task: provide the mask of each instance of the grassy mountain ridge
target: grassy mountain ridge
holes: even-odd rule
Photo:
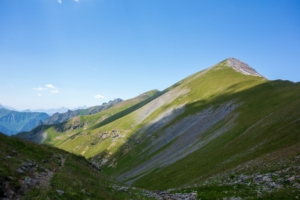
[[[293,169],[299,164],[296,158],[299,152],[300,132],[300,83],[279,80],[269,81],[245,64],[235,59],[227,59],[210,68],[194,74],[180,81],[158,94],[151,97],[135,107],[127,107],[127,112],[107,110],[105,114],[100,112],[91,123],[75,130],[59,130],[54,126],[47,127],[42,131],[48,134],[44,142],[86,157],[93,163],[101,168],[105,174],[112,176],[130,185],[150,189],[187,188],[198,191],[198,198],[209,199],[231,197],[235,195],[244,197],[271,198],[269,194],[285,195],[291,190],[296,190],[300,181],[296,169],[281,173],[275,178],[275,172],[285,170],[289,167]],[[76,125],[76,121],[84,121],[80,116],[80,120],[74,118],[67,123]],[[239,179],[243,175],[247,176],[247,183]],[[257,167],[257,163],[263,163],[264,168]],[[111,117],[105,118],[107,113],[114,113]],[[267,159],[268,155],[273,155],[274,159]],[[227,194],[223,193],[224,189],[230,192]],[[266,176],[263,181],[256,181]],[[293,182],[288,180],[294,176]],[[286,159],[284,164],[279,161]],[[238,169],[243,168],[242,173]],[[218,191],[213,194],[212,190]]]

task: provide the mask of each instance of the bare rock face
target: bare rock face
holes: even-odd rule
[[[233,58],[229,58],[228,60],[227,58],[227,64],[228,66],[233,68],[235,70],[241,73],[246,75],[250,75],[254,76],[263,77],[263,76],[259,74],[256,70],[252,68],[247,64],[237,59]]]

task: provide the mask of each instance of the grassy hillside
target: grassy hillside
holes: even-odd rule
[[[153,90],[142,94],[136,97],[122,102],[108,109],[96,114],[85,116],[78,116],[66,122],[55,125],[46,125],[38,127],[30,132],[25,132],[18,134],[18,138],[19,137],[39,143],[43,143],[53,145],[72,152],[78,154],[83,154],[81,149],[79,147],[83,146],[84,148],[90,144],[92,140],[98,136],[90,133],[98,127],[116,120],[116,119],[121,118],[138,109],[156,97],[161,93],[157,90]],[[84,138],[82,140],[79,138]]]
[[[255,72],[254,76],[243,74],[245,63],[233,63],[225,60],[210,68],[194,74],[173,85],[162,92],[123,110],[108,110],[92,116],[94,120],[89,119],[89,124],[84,123],[88,121],[83,117],[73,119],[64,124],[46,127],[37,132],[46,134],[44,142],[83,156],[102,169],[104,173],[130,185],[150,189],[182,188],[178,191],[198,191],[198,198],[209,199],[236,197],[274,198],[282,198],[291,191],[294,196],[299,193],[300,184],[299,163],[298,159],[300,140],[300,84],[287,81],[269,81]],[[68,127],[80,127],[72,130]]]
[[[132,195],[130,191],[124,192],[117,190],[118,184],[107,179],[101,172],[96,169],[82,157],[73,155],[64,151],[45,145],[40,145],[14,138],[8,137],[0,133],[0,184],[0,197],[8,199],[96,199],[144,199],[139,197],[140,190],[136,190]]]

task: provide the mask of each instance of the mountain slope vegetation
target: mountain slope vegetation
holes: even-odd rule
[[[182,80],[163,91],[149,98],[134,108],[129,106],[126,112],[109,109],[92,116],[94,120],[73,118],[65,124],[73,124],[78,120],[86,124],[77,130],[61,129],[57,126],[51,126],[19,135],[21,137],[48,144],[85,157],[96,166],[101,168],[105,174],[112,176],[128,185],[150,189],[160,189],[181,188],[180,190],[198,191],[198,198],[207,199],[212,199],[238,196],[244,198],[251,197],[273,199],[275,194],[279,199],[289,193],[293,195],[299,193],[300,183],[299,165],[300,127],[300,84],[281,80],[269,81],[246,64],[234,58],[230,58],[219,63],[212,67],[192,75]],[[42,134],[47,135],[44,140],[37,140]],[[109,112],[111,117],[103,119]]]
[[[0,198],[7,199],[79,199],[77,200],[86,199],[153,199],[153,198],[145,196],[144,191],[136,189],[132,190],[129,189],[124,192],[118,188],[123,188],[123,186],[107,178],[96,168],[88,162],[83,157],[74,155],[62,150],[45,145],[36,144],[16,138],[10,137],[0,133]]]

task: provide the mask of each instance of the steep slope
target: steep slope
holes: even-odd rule
[[[5,109],[0,109],[0,121],[1,131],[6,134],[9,135],[15,134],[19,132],[25,131],[29,131],[37,126],[43,124],[41,123],[49,117],[46,113],[37,113],[21,112],[13,111]]]
[[[89,115],[97,113],[107,109],[123,101],[123,100],[118,98],[118,99],[113,100],[108,102],[109,103],[104,103],[100,106],[94,106],[86,109],[82,109],[74,110],[75,111],[68,110],[67,112],[61,113],[56,113],[52,115],[52,116],[45,120],[44,124],[48,125],[52,124],[56,124],[67,121],[68,120],[74,117],[81,115]]]
[[[143,190],[126,188],[116,182],[107,179],[99,170],[89,163],[82,157],[71,154],[59,149],[44,145],[40,145],[29,142],[23,141],[19,139],[6,136],[0,133],[0,199],[7,199],[75,199],[79,200],[84,199],[117,199],[151,199],[151,193]]]
[[[296,158],[299,151],[300,139],[299,135],[300,125],[300,84],[287,81],[269,81],[246,64],[234,58],[229,58],[212,67],[192,75],[173,85],[143,105],[123,115],[116,114],[109,120],[104,120],[77,132],[64,132],[68,137],[59,135],[49,138],[45,142],[74,153],[83,155],[107,174],[125,182],[129,185],[152,189],[162,189],[184,187],[188,187],[193,190],[198,190],[198,197],[212,199],[237,195],[245,197],[269,198],[272,193],[285,195],[299,186],[295,183],[300,182],[296,177],[300,174],[294,170],[281,174],[294,179],[293,184],[288,184],[285,177],[280,184],[281,175],[275,179],[271,173],[296,167],[300,164]],[[200,192],[205,190],[209,195],[211,190],[220,192],[206,196]],[[254,181],[265,176],[270,178],[260,182]],[[248,176],[242,181],[234,177]],[[227,181],[232,175],[235,182]],[[245,179],[249,185],[250,189],[244,185]],[[272,155],[272,159],[267,159],[268,155]],[[225,190],[230,193],[221,193]]]

